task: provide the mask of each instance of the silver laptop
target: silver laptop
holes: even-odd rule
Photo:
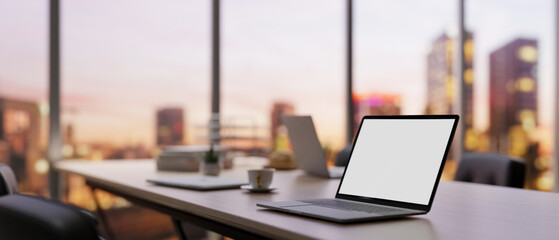
[[[257,203],[257,206],[312,217],[338,222],[352,222],[400,217],[421,214],[425,214],[430,211],[444,165],[459,119],[458,115],[423,115],[421,116],[367,116],[363,118],[348,162],[334,199],[318,199],[278,202]]]
[[[282,120],[288,131],[289,140],[291,143],[293,150],[295,161],[298,167],[310,174],[326,178],[342,178],[344,167],[327,166],[327,162],[324,151],[322,150],[311,116],[282,116]]]

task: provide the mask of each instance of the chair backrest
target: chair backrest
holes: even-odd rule
[[[18,193],[17,181],[14,173],[11,168],[7,165],[3,164],[0,163],[0,196]]]
[[[31,196],[18,194],[17,181],[14,173],[10,167],[4,164],[0,164],[0,239],[92,239],[96,240],[103,239],[99,237],[96,229],[97,221],[94,215],[80,208],[54,201],[50,201],[42,198]]]
[[[89,217],[85,215],[80,211],[71,206],[37,197],[18,194],[13,194],[0,197],[0,239],[42,239],[49,240],[68,239],[97,240],[101,239],[98,235],[96,228],[96,223]]]
[[[460,181],[480,183],[503,186],[522,188],[524,184],[525,172],[525,165],[522,159],[514,158],[505,155],[493,153],[467,153],[462,158],[455,175],[455,180]]]
[[[346,166],[350,156],[353,145],[354,144],[349,144],[337,153],[335,162],[335,166],[341,166],[345,167]]]

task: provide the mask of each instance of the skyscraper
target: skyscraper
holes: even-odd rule
[[[184,144],[184,131],[183,108],[164,108],[157,111],[156,136],[158,146],[176,145]]]
[[[427,104],[425,114],[443,114],[458,113],[457,99],[455,94],[459,90],[456,85],[459,85],[455,77],[457,73],[456,64],[456,40],[451,37],[446,33],[444,33],[434,41],[427,58],[428,65],[427,74]],[[464,115],[461,120],[465,122],[464,148],[469,151],[477,150],[480,146],[479,141],[479,135],[473,128],[474,119],[473,114],[473,85],[474,81],[473,62],[474,46],[472,33],[467,32],[463,47],[464,51],[464,67],[463,78],[464,82],[462,91],[464,95],[462,98],[465,103]]]
[[[273,145],[272,145],[275,150],[276,146],[276,142],[278,135],[278,131],[280,131],[280,128],[283,124],[281,120],[281,116],[286,115],[291,115],[295,113],[294,108],[292,104],[284,102],[275,102],[272,109],[271,116],[271,137]]]
[[[537,61],[538,57],[537,40],[530,39],[518,38],[506,44],[502,47],[494,51],[490,55],[490,125],[489,129],[490,139],[490,150],[507,154],[524,157],[530,151],[530,147],[535,144],[530,142],[529,135],[536,128],[537,122]]]
[[[428,67],[427,72],[427,105],[426,114],[447,114],[457,112],[455,105],[456,80],[455,77],[455,39],[451,38],[447,33],[444,33],[434,41],[427,58]],[[472,129],[473,125],[473,84],[474,80],[473,67],[473,33],[466,33],[466,38],[464,44],[465,67],[464,72],[464,89],[466,105],[465,114],[463,121],[465,120],[467,129]]]

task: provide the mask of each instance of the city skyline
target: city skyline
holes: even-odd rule
[[[63,3],[63,64],[62,89],[63,121],[74,123],[79,141],[102,141],[108,138],[121,145],[143,143],[153,145],[153,109],[169,105],[181,106],[189,112],[189,127],[206,124],[209,118],[209,21],[184,21],[180,19],[209,19],[209,3],[170,1],[168,5],[155,7],[146,1],[124,15],[113,9],[125,8],[125,1],[117,3],[109,10],[103,3],[82,1]],[[293,98],[300,114],[314,115],[321,140],[343,142],[344,131],[343,60],[343,3],[339,1],[322,2],[311,17],[306,9],[318,3],[310,0],[294,10],[295,2],[256,4],[252,1],[241,1],[236,5],[224,0],[223,53],[223,116],[247,116],[260,126],[268,126],[267,109],[275,101]],[[425,100],[425,57],[434,38],[444,29],[452,29],[455,23],[455,3],[449,1],[411,2],[407,5],[397,2],[383,3],[383,9],[393,9],[398,11],[381,10],[379,1],[356,1],[355,72],[355,94],[374,92],[394,92],[402,95],[402,114],[422,114]],[[488,129],[488,53],[503,43],[517,36],[536,36],[541,41],[540,82],[540,109],[552,109],[550,66],[551,14],[534,14],[547,6],[546,1],[519,1],[507,1],[507,10],[499,8],[504,1],[466,1],[466,26],[476,34],[475,47],[475,128],[481,131]],[[1,12],[0,30],[11,32],[14,40],[1,39],[0,49],[11,57],[0,59],[0,95],[28,99],[45,106],[46,100],[46,3],[11,2]],[[549,127],[552,121],[552,111],[540,111],[541,127]],[[405,16],[413,17],[417,24],[409,25]],[[36,71],[21,71],[22,67],[32,67]],[[498,21],[486,22],[495,15],[499,16]],[[529,15],[518,20],[519,12]],[[399,88],[403,84],[411,86],[405,90]],[[248,96],[258,95],[256,102]],[[379,58],[387,64],[379,66]],[[192,140],[193,136],[189,134],[186,141]],[[398,71],[405,65],[407,71]],[[130,46],[120,48],[124,42]],[[270,94],[259,95],[263,90]]]

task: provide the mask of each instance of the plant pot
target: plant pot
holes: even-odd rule
[[[210,163],[202,162],[201,170],[204,175],[213,176],[218,176],[220,172],[221,168],[221,165],[218,163]]]

